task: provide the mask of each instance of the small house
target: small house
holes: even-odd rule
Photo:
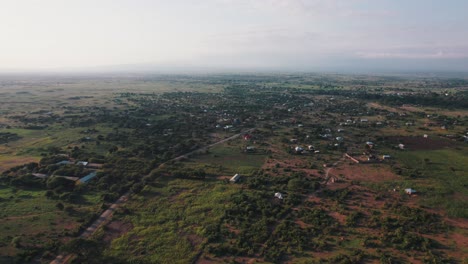
[[[232,183],[237,183],[239,180],[241,176],[239,174],[235,174],[229,181]]]
[[[405,145],[403,144],[399,144],[398,147],[399,149],[404,150],[405,149]]]
[[[415,194],[416,192],[414,189],[408,188],[406,190],[405,188],[405,193],[409,195]]]

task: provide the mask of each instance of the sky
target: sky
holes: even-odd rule
[[[123,69],[132,70],[171,69],[197,69],[301,71],[468,71],[468,1],[462,0],[169,0],[0,0],[0,71],[57,70],[82,70]]]

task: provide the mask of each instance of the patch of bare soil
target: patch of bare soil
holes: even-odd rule
[[[4,159],[0,162],[0,172],[2,172],[14,167],[28,163],[33,162],[38,162],[38,158],[32,157],[23,157],[15,156],[14,158],[10,158]]]
[[[450,140],[437,137],[431,137],[425,138],[422,136],[418,137],[412,136],[392,136],[388,138],[391,143],[398,144],[405,144],[405,149],[412,150],[433,150],[442,149],[448,147],[454,147],[457,145],[456,142]]]
[[[110,223],[106,225],[104,229],[105,233],[103,239],[104,242],[109,243],[113,240],[121,236],[129,231],[133,228],[132,224],[128,222],[118,221],[111,221]]]
[[[345,163],[334,170],[334,174],[342,175],[345,178],[351,180],[363,181],[374,182],[397,180],[401,177],[394,173],[384,164],[354,164],[350,165],[349,163]]]

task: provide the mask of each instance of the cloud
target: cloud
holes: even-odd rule
[[[355,53],[357,57],[369,59],[464,59],[468,58],[468,45],[448,46],[443,46],[433,45],[427,44],[429,45],[408,46],[404,47],[391,48],[375,50],[362,51],[358,51]]]

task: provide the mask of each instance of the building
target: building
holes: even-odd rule
[[[67,165],[72,164],[74,163],[68,160],[62,160],[64,161],[57,162],[56,165]]]
[[[415,194],[416,192],[414,189],[408,188],[406,190],[405,188],[405,193],[409,195]]]
[[[88,162],[84,161],[79,161],[75,164],[78,165],[80,165],[86,167],[88,164]]]
[[[302,147],[298,146],[295,147],[295,152],[298,153],[302,153],[304,150]]]
[[[245,152],[251,153],[256,151],[254,150],[256,150],[254,146],[248,146],[245,148]]]
[[[279,192],[277,192],[274,194],[274,198],[275,197],[279,199],[283,199],[283,195]]]
[[[241,176],[242,175],[236,174],[229,180],[231,183],[237,183],[239,180]]]
[[[97,172],[92,172],[82,178],[80,180],[79,178],[79,183],[87,183],[92,179],[97,176]]]

